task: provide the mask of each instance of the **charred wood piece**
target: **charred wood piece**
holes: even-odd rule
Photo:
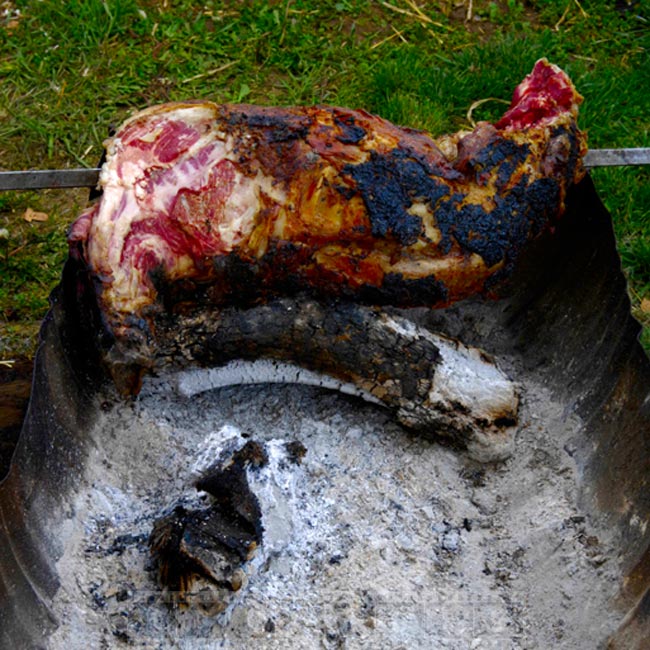
[[[259,502],[250,489],[246,474],[246,467],[260,467],[268,461],[264,446],[254,441],[249,441],[226,460],[217,463],[206,470],[196,483],[196,489],[208,493],[213,499],[208,508],[191,509],[181,503],[155,521],[149,540],[150,549],[157,566],[158,580],[171,604],[182,606],[193,604],[206,614],[214,615],[224,611],[234,593],[239,591],[246,580],[245,565],[251,559],[262,542],[263,528]]]
[[[481,461],[502,460],[512,452],[518,417],[518,389],[490,356],[478,349],[419,327],[407,318],[356,304],[325,305],[303,298],[278,300],[244,310],[229,308],[214,314],[204,312],[191,316],[171,316],[157,322],[157,369],[181,367],[197,363],[207,369],[197,371],[181,370],[177,375],[178,390],[187,395],[228,385],[275,382],[313,384],[355,395],[389,408],[405,426],[431,436],[451,436],[466,447],[472,456]],[[142,365],[132,350],[124,349],[121,357],[112,357],[111,366],[122,370],[116,381],[129,383]]]
[[[295,441],[288,442],[285,444],[285,448],[289,461],[295,464],[301,464],[303,459],[307,453],[307,449],[304,444],[299,441],[295,440]]]

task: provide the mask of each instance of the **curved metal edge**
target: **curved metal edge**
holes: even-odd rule
[[[82,469],[89,444],[88,432],[96,413],[93,397],[104,380],[93,339],[96,318],[83,270],[73,261],[68,261],[64,269],[61,283],[50,296],[50,309],[41,327],[39,347],[36,354],[31,398],[8,476],[0,485],[0,546],[2,553],[0,568],[0,637],[5,648],[40,648],[57,624],[49,605],[59,585],[55,564],[61,549],[51,524],[62,518],[67,496],[71,494]]]
[[[640,604],[650,600],[650,528],[635,523],[650,520],[650,491],[646,490],[650,467],[650,361],[638,341],[641,327],[632,315],[610,215],[599,198],[589,175],[570,194],[566,212],[555,233],[537,240],[527,253],[510,284],[510,295],[494,305],[482,303],[464,304],[424,316],[427,327],[441,330],[472,345],[483,345],[491,354],[517,357],[527,372],[541,380],[585,422],[584,432],[569,451],[581,473],[580,506],[588,514],[604,515],[612,528],[618,532],[620,557],[626,575],[618,604],[623,610],[638,606],[638,612],[631,611],[620,631],[612,637],[612,648],[641,649],[650,637],[650,606]],[[617,645],[619,635],[625,634],[625,642]]]

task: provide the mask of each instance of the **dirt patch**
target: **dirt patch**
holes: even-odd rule
[[[9,468],[9,464],[22,426],[22,422],[26,411],[31,391],[31,387],[33,363],[30,359],[20,358],[11,360],[0,361],[0,481],[4,478]]]
[[[527,23],[532,27],[538,27],[542,26],[539,13],[526,2],[522,3],[511,3],[504,0],[475,0],[471,2],[467,0],[463,3],[455,5],[448,15],[451,22],[456,25],[463,25],[466,30],[478,37],[479,42],[488,41],[493,34],[499,30],[501,23],[515,19],[523,23]]]

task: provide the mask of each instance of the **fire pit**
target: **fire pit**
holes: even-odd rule
[[[165,294],[169,312],[109,311],[82,254],[71,255],[42,330],[31,401],[9,475],[1,486],[0,634],[6,647],[315,647],[372,647],[529,648],[642,647],[650,626],[647,615],[647,489],[650,363],[637,341],[639,325],[632,319],[609,217],[588,176],[567,190],[565,214],[549,227],[540,227],[489,291],[437,309],[396,300],[354,300],[348,293],[329,300],[297,290],[250,300],[246,305],[222,304],[207,319],[183,308],[173,292]]]

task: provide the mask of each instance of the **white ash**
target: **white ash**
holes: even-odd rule
[[[564,447],[580,431],[581,423],[565,414],[544,389],[528,381],[522,400],[516,455],[496,466],[477,465],[464,454],[410,434],[376,406],[315,387],[273,385],[218,389],[187,397],[174,390],[174,378],[150,380],[134,405],[117,404],[94,432],[95,447],[71,511],[75,514],[60,533],[64,552],[57,566],[62,583],[53,607],[61,625],[51,639],[51,650],[130,647],[151,648],[419,648],[579,649],[600,647],[623,616],[612,605],[621,576],[613,539],[598,521],[587,520],[577,508],[577,469]],[[192,486],[197,474],[237,439],[265,442],[270,458],[268,467],[249,471],[249,482],[261,503],[266,530],[264,546],[247,568],[249,580],[226,613],[212,618],[193,609],[173,610],[161,601],[146,541],[154,519],[182,498],[201,499]],[[308,450],[300,466],[284,462],[283,442],[300,440]]]
[[[258,359],[253,361],[241,360],[234,360],[219,368],[205,368],[179,371],[174,378],[181,395],[188,397],[206,390],[230,386],[251,384],[286,383],[295,383],[337,390],[343,393],[360,397],[366,401],[380,405],[381,401],[370,393],[353,384],[338,380],[328,375],[318,373],[292,364],[269,359]]]

